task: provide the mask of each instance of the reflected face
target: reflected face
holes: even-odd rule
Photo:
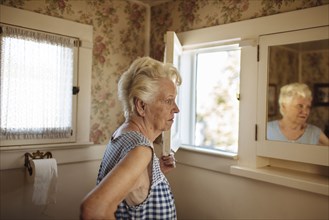
[[[299,124],[303,124],[306,123],[310,113],[312,100],[308,98],[299,97],[295,97],[291,102],[292,103],[286,103],[282,104],[283,118],[288,120],[293,123]]]
[[[170,129],[174,121],[174,115],[179,112],[179,110],[175,100],[177,93],[175,84],[169,79],[161,79],[159,83],[160,83],[160,90],[154,102],[151,103],[147,111],[147,115],[148,119],[152,124],[154,130],[159,131],[166,131]]]

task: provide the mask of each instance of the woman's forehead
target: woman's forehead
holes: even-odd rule
[[[297,97],[296,97],[292,99],[292,103],[310,103],[313,101],[311,100],[313,99],[299,96]]]
[[[172,80],[168,79],[160,79],[159,82],[159,91],[158,96],[165,97],[171,96],[175,97],[177,93],[176,88],[176,86]]]

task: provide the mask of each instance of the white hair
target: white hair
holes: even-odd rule
[[[278,103],[279,101],[280,111],[281,115],[283,115],[282,109],[282,105],[285,104],[289,104],[294,98],[303,97],[301,98],[306,98],[312,100],[312,93],[307,84],[301,83],[295,82],[297,83],[294,83],[288,84],[282,87],[281,86],[279,98]]]
[[[172,80],[177,86],[181,85],[182,80],[180,74],[176,68],[170,64],[166,64],[156,60],[149,57],[143,57],[135,60],[126,72],[124,72],[120,78],[118,85],[118,95],[119,99],[122,103],[125,117],[127,120],[135,111],[134,98],[138,98],[142,100],[147,103],[153,100],[160,89],[159,80],[165,78]]]

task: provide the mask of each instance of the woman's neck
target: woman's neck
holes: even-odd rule
[[[279,126],[282,133],[288,140],[296,140],[300,138],[304,133],[305,132],[306,124],[299,124],[293,123],[287,120],[282,119],[280,120],[279,121]]]
[[[284,119],[279,120],[280,129],[281,128],[292,130],[298,131],[299,130],[304,130],[306,126],[306,124],[295,123],[283,118]]]
[[[133,116],[125,122],[122,126],[123,127],[122,130],[125,131],[135,131],[139,132],[149,139],[149,140],[153,142],[161,133],[162,132],[157,132],[150,128],[142,117],[138,117],[138,116],[135,117]]]

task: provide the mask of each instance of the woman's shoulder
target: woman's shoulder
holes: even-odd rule
[[[278,120],[272,120],[274,121],[270,121],[267,123],[267,127],[268,126],[271,128],[277,127],[278,125]]]
[[[307,129],[314,132],[321,132],[321,130],[318,126],[311,124],[307,124]]]
[[[113,137],[111,141],[114,143],[121,142],[125,142],[126,144],[130,144],[133,146],[139,146],[137,145],[146,146],[153,147],[153,146],[152,142],[147,139],[144,135],[137,131],[131,130],[125,130],[127,131],[122,131],[122,132],[117,134]]]

